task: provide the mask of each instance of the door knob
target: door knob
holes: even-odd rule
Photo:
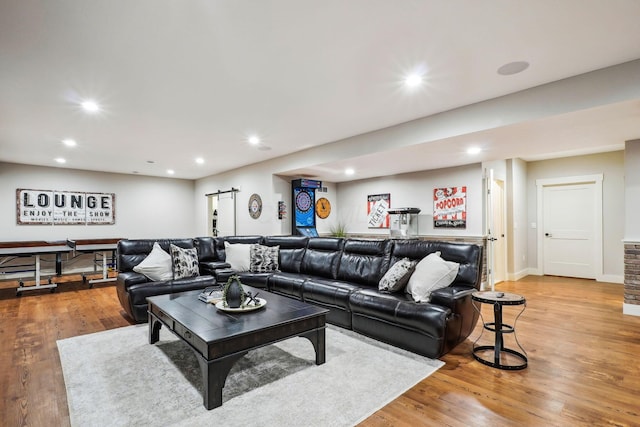
[[[545,236],[547,237],[551,237],[553,236],[549,233],[545,233]]]

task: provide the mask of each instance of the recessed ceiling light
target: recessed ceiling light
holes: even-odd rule
[[[69,147],[73,147],[77,145],[77,143],[75,140],[67,138],[67,139],[62,140],[63,144]]]
[[[56,158],[55,160],[57,163],[62,164],[66,163],[66,160],[63,158]]]
[[[479,147],[470,147],[467,149],[467,153],[471,155],[475,155],[480,153],[481,152],[481,148]]]
[[[505,64],[498,68],[497,73],[501,75],[513,75],[521,72],[525,70],[529,67],[529,63],[525,61],[516,61]]]
[[[204,164],[204,159],[201,157],[199,157],[195,159],[195,162],[198,164]]]
[[[175,171],[171,169],[168,169],[167,172],[167,174],[172,175],[176,174],[175,173]]]
[[[412,75],[408,75],[405,79],[405,85],[409,87],[415,87],[421,84],[423,80],[423,76],[418,74],[410,74]]]
[[[260,138],[256,136],[250,136],[248,140],[250,144],[254,145],[258,145],[260,142]]]
[[[345,171],[345,174],[348,175],[353,175],[355,174],[355,170],[351,168],[347,168]]]
[[[81,103],[81,106],[86,112],[91,113],[95,113],[100,111],[100,107],[99,106],[95,101],[91,100],[86,100]]]

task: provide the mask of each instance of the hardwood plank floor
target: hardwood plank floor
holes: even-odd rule
[[[640,317],[622,315],[623,286],[585,280],[530,276],[519,281],[500,283],[497,288],[502,291],[519,293],[527,298],[527,306],[516,326],[518,339],[529,355],[529,367],[522,371],[502,371],[480,364],[471,357],[472,340],[467,340],[443,358],[445,366],[364,421],[361,426],[512,426],[517,425],[546,426],[604,425],[627,426],[640,425],[640,368],[637,357],[640,352]],[[98,285],[92,289],[78,280],[78,275],[55,280],[65,281],[54,294],[45,291],[27,292],[20,298],[15,297],[16,282],[0,282],[0,418],[1,426],[68,426],[69,420],[64,383],[56,343],[58,339],[116,328],[129,325],[117,300],[114,285]],[[504,307],[507,324],[519,310],[515,307]],[[492,318],[491,306],[482,305],[484,320]],[[470,338],[475,339],[483,329],[478,326]],[[490,339],[486,331],[482,338]]]

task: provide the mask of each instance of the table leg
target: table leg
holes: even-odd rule
[[[316,365],[320,365],[325,363],[326,358],[325,335],[325,326],[305,333],[300,336],[306,338],[313,344],[315,350],[316,356]]]
[[[41,282],[40,267],[41,266],[40,261],[40,255],[36,253],[35,258],[35,286],[39,286]],[[56,270],[57,268],[57,260],[56,262]]]
[[[162,322],[157,319],[151,312],[148,312],[149,334],[149,344],[153,344],[159,341],[159,336],[160,330],[162,326]]]
[[[114,278],[108,278],[108,260],[107,251],[101,252],[102,260],[102,279],[92,279],[88,281],[91,289],[94,283],[99,283],[115,281],[118,279]],[[96,259],[94,254],[94,271],[96,266]]]
[[[502,350],[504,350],[504,346],[502,328],[502,305],[498,303],[494,303],[494,315],[495,341],[494,363],[500,366],[500,355]]]
[[[222,405],[222,392],[228,375],[235,362],[248,353],[242,352],[211,361],[206,360],[203,356],[194,349],[198,361],[201,369],[204,389],[203,396],[203,403],[206,409],[209,410],[216,408]]]
[[[62,274],[62,256],[60,253],[56,253],[55,257],[56,261],[55,260],[56,266],[56,274],[57,276],[61,276]]]

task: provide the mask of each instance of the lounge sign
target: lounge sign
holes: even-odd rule
[[[102,225],[115,224],[115,193],[97,193],[43,190],[24,189],[16,189],[17,221],[19,225],[57,224],[64,225]]]

